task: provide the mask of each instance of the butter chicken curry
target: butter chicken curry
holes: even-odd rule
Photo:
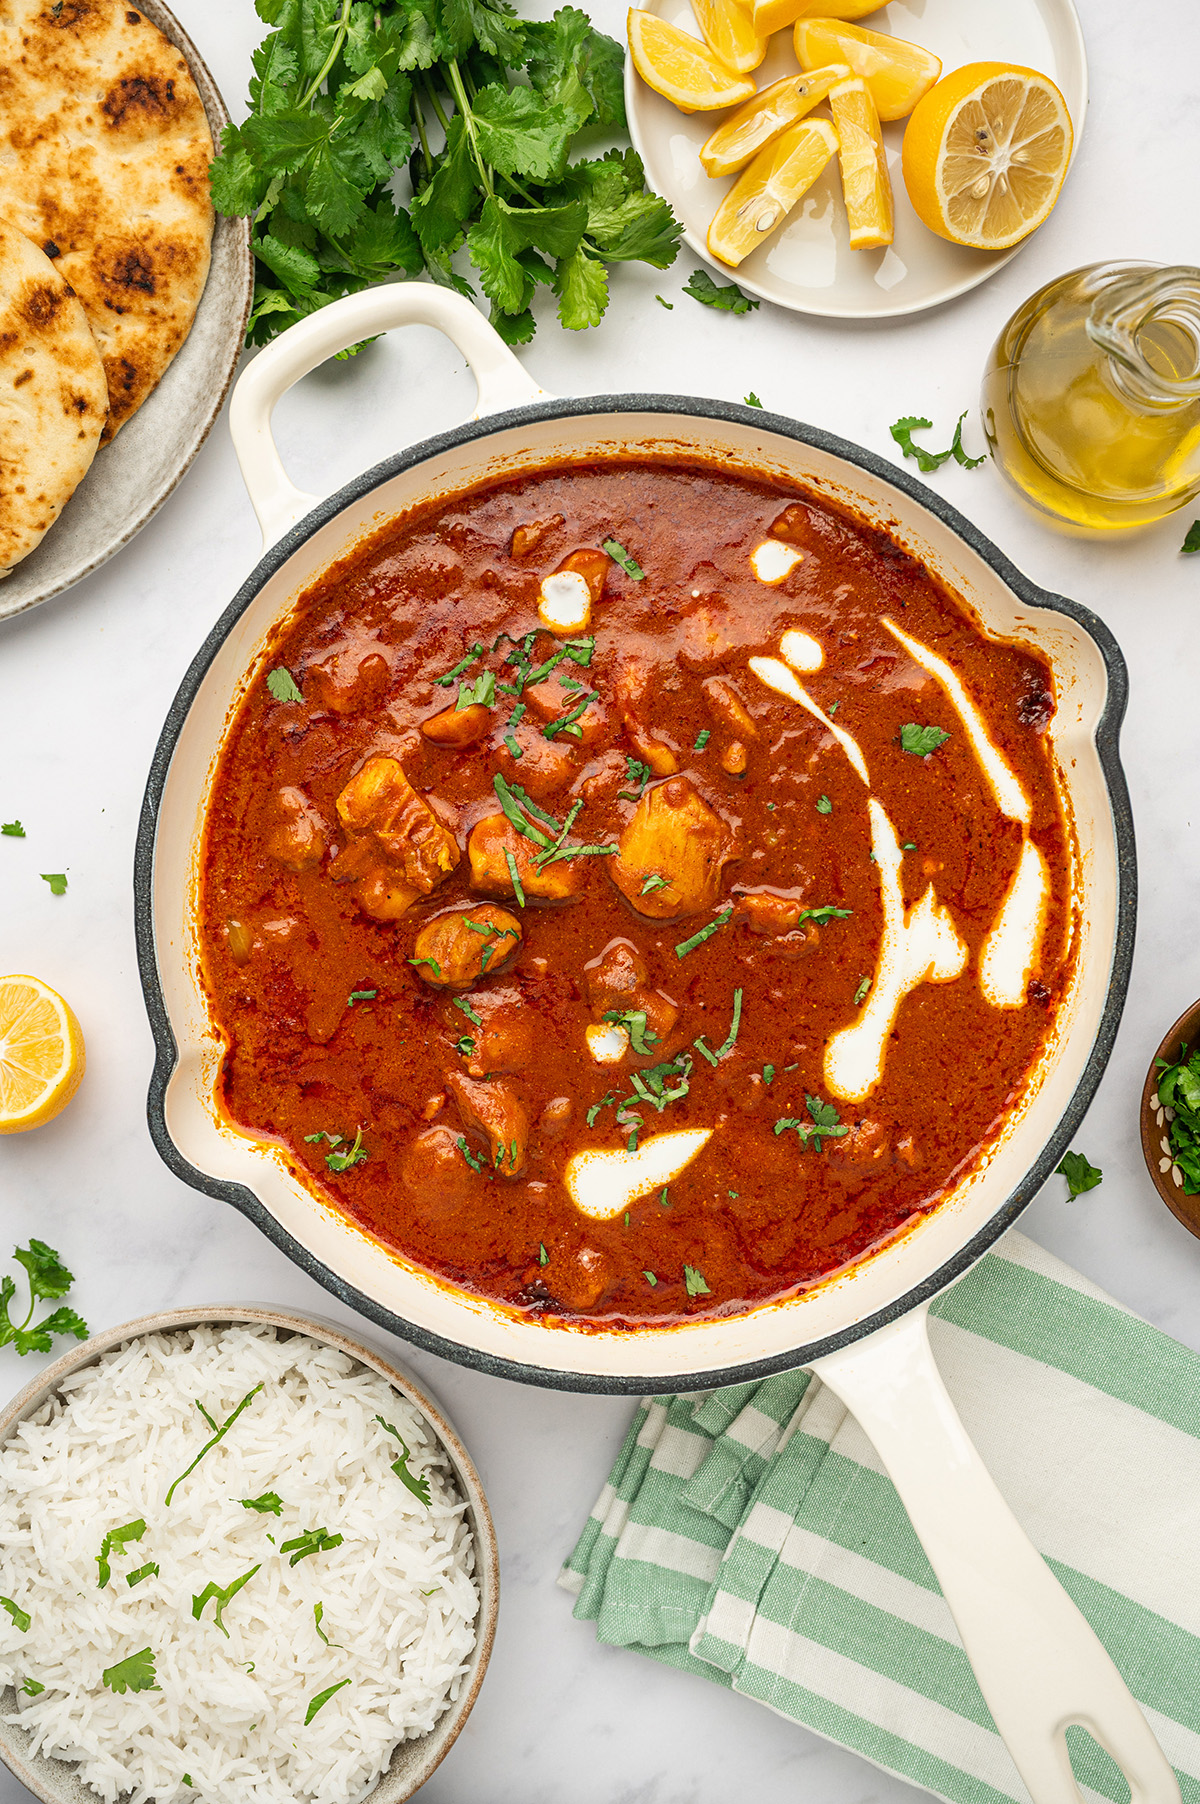
[[[530,472],[395,520],[312,584],[281,627],[231,723],[209,803],[199,906],[205,976],[224,1049],[218,1101],[239,1129],[282,1146],[308,1186],[407,1261],[522,1313],[611,1327],[738,1311],[813,1285],[918,1220],[986,1156],[1047,1041],[1074,955],[1070,847],[1045,732],[1055,705],[1048,665],[1028,648],[986,639],[964,609],[888,537],[772,481],[684,463],[628,461]]]

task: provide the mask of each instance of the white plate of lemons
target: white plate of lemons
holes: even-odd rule
[[[882,7],[866,0],[652,0],[629,13],[626,101],[631,137],[644,162],[648,184],[672,203],[688,245],[745,292],[802,313],[840,318],[881,318],[916,312],[951,299],[994,274],[1050,215],[1081,137],[1087,100],[1087,65],[1080,23],[1071,0],[894,0]]]

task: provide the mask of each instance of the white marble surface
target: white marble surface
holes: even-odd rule
[[[89,1041],[88,1075],[70,1111],[43,1131],[0,1141],[2,1248],[35,1232],[62,1250],[80,1278],[73,1299],[96,1327],[167,1305],[265,1298],[354,1321],[230,1208],[192,1192],[161,1165],[146,1133],[144,1099],[153,1056],[134,961],[131,891],[134,834],[147,766],[166,708],[199,641],[258,557],[258,537],[222,421],[181,487],[130,549],[65,596],[0,629],[0,819],[22,818],[27,840],[0,839],[0,969],[37,971],[72,999]],[[490,1380],[392,1344],[446,1404],[476,1455],[494,1508],[505,1563],[501,1623],[491,1672],[465,1734],[423,1795],[433,1804],[697,1804],[750,1794],[758,1804],[899,1802],[910,1789],[748,1702],[632,1655],[597,1647],[553,1582],[599,1486],[630,1414],[627,1401],[557,1395]],[[599,331],[566,336],[549,317],[523,359],[548,390],[577,394],[639,388],[740,398],[753,388],[766,404],[891,455],[888,422],[910,411],[934,417],[940,440],[974,396],[986,350],[1011,309],[1043,281],[1074,266],[1110,256],[1200,262],[1194,204],[1200,140],[1194,73],[1200,62],[1200,15],[1193,0],[1159,0],[1151,20],[1117,0],[1082,0],[1094,96],[1078,163],[1050,225],[996,279],[939,313],[869,329],[813,323],[767,308],[744,319],[712,314],[677,294],[695,259],[662,274],[631,267],[616,275],[612,308]],[[1102,1187],[1072,1204],[1055,1178],[1024,1217],[1025,1230],[1169,1332],[1200,1348],[1200,1246],[1161,1208],[1140,1161],[1135,1112],[1147,1060],[1165,1027],[1200,991],[1199,887],[1200,562],[1176,555],[1190,513],[1104,546],[1068,539],[1028,514],[988,466],[970,474],[951,465],[930,479],[1037,581],[1088,602],[1113,627],[1130,663],[1133,693],[1123,741],[1138,830],[1142,885],[1138,946],[1129,1001],[1110,1069],[1076,1142],[1106,1173]],[[309,380],[280,408],[280,435],[301,486],[326,492],[392,449],[465,416],[473,399],[461,360],[431,332],[414,330]],[[175,0],[236,112],[259,28],[247,0]],[[15,1392],[36,1364],[0,1350],[0,1394]],[[593,16],[619,33],[619,0],[592,0]],[[56,900],[37,873],[67,870],[70,891]],[[0,1804],[28,1795],[4,1772]]]

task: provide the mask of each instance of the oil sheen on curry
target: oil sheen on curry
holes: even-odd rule
[[[1071,852],[1045,731],[1055,705],[1048,665],[1027,647],[990,640],[926,570],[882,534],[769,480],[675,462],[542,468],[393,521],[309,587],[277,634],[230,727],[209,803],[199,895],[203,964],[223,1053],[218,1102],[239,1129],[283,1147],[310,1187],[388,1248],[444,1280],[537,1318],[611,1327],[736,1312],[814,1285],[927,1215],[987,1154],[1039,1061],[1074,957]]]

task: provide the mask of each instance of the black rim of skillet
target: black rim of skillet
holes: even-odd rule
[[[1014,1222],[1058,1165],[1099,1084],[1111,1053],[1128,986],[1135,931],[1137,878],[1134,827],[1117,741],[1128,697],[1128,670],[1114,635],[1089,608],[1032,584],[972,523],[924,484],[878,455],[816,427],[745,405],[688,396],[624,394],[535,403],[487,416],[434,436],[381,462],[320,503],[268,550],[217,622],[196,655],[170,708],[152,760],[139,823],[134,870],[135,929],[139,972],[157,1054],[148,1097],[148,1123],[154,1145],[168,1167],[191,1186],[238,1209],[300,1268],[360,1316],[429,1352],[486,1373],[553,1389],[617,1395],[707,1389],[795,1369],[860,1339],[931,1299],[964,1274]],[[165,1095],[179,1053],[159,981],[153,922],[153,881],[157,820],[172,757],[191,705],[220,647],[261,588],[303,544],[347,507],[384,482],[443,452],[502,431],[544,421],[629,412],[729,422],[819,449],[887,483],[941,521],[986,562],[1025,606],[1064,613],[1082,626],[1099,648],[1107,674],[1107,699],[1094,735],[1113,815],[1118,889],[1116,934],[1104,1010],[1086,1066],[1057,1128],[1020,1183],[980,1229],[926,1279],[884,1308],[818,1341],[720,1369],[646,1376],[560,1371],[505,1358],[452,1341],[399,1317],[339,1277],[290,1235],[247,1186],[209,1175],[191,1164],[173,1142],[165,1120]]]

